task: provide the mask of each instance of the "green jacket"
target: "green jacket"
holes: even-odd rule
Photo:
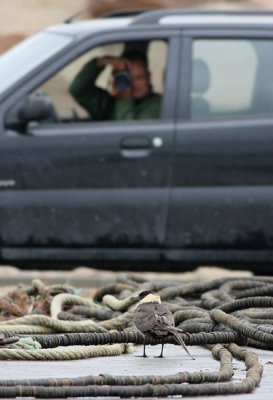
[[[73,98],[91,115],[93,120],[97,121],[102,120],[118,120],[151,119],[158,119],[160,114],[161,95],[152,93],[146,97],[141,99],[135,99],[127,98],[117,99],[112,96],[106,91],[96,86],[95,83],[96,79],[103,69],[96,66],[96,59],[93,59],[83,66],[79,73],[76,76],[69,88],[69,91]]]

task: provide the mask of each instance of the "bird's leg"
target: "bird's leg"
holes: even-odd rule
[[[148,357],[145,352],[145,346],[146,344],[145,337],[144,335],[143,348],[143,355],[141,356],[142,355],[138,355],[135,357],[140,357],[147,358]]]
[[[155,358],[163,358],[163,352],[164,342],[162,342],[162,346],[160,355],[158,356],[153,357]]]
[[[142,357],[146,358],[147,356],[145,352],[145,348],[146,342],[145,336],[144,335],[143,349],[143,356]]]

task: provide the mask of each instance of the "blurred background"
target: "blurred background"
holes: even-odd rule
[[[273,9],[273,0],[186,0],[135,0],[133,1],[123,0],[11,0],[1,0],[0,27],[0,53],[6,50],[20,41],[38,31],[43,29],[48,26],[61,23],[79,13],[81,14],[75,18],[77,20],[95,18],[113,11],[129,9],[172,8],[186,8],[217,9],[221,10],[226,9]],[[81,57],[66,68],[64,68],[40,87],[45,93],[49,93],[54,105],[60,115],[66,117],[66,112],[70,117],[71,111],[67,104],[72,105],[79,115],[81,116],[82,111],[76,102],[71,98],[63,102],[64,96],[69,96],[68,89],[69,85],[79,69],[84,63]],[[163,82],[160,79],[165,69],[165,62],[162,63],[162,68],[157,68],[160,64],[156,58],[157,55],[166,57],[166,48],[159,51],[156,48],[153,55],[159,76],[154,76],[155,82],[152,82],[156,92],[161,93],[162,89],[158,83]],[[91,57],[89,53],[83,55],[88,61]],[[109,55],[109,48],[104,52]],[[162,46],[162,43],[154,43]],[[90,51],[96,51],[95,48]]]
[[[115,10],[125,9],[146,8],[166,8],[170,7],[199,8],[215,8],[219,9],[232,8],[264,9],[273,8],[273,0],[244,0],[240,1],[234,0],[219,1],[205,0],[136,0],[132,1],[124,0],[35,0],[1,0],[0,27],[0,53],[1,53],[27,36],[42,29],[46,26],[62,22],[73,15],[83,10],[87,10],[77,19],[94,18]]]

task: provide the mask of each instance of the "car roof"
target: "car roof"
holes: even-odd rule
[[[47,27],[45,30],[47,32],[51,32],[76,36],[78,37],[85,36],[93,32],[106,31],[123,28],[128,26],[132,22],[133,18],[125,17],[119,18],[102,18],[94,19],[83,21],[59,24]]]
[[[48,27],[46,31],[78,36],[85,36],[93,32],[106,31],[125,28],[129,26],[147,25],[185,27],[193,26],[195,27],[202,27],[206,26],[215,27],[219,26],[247,28],[254,27],[273,27],[273,10],[219,10],[197,9],[178,9],[160,9],[132,11],[131,10],[109,14],[108,13],[105,17],[76,22],[70,20],[64,23]]]
[[[162,9],[152,10],[142,13],[131,22],[134,24],[154,23],[163,24],[171,24],[188,25],[189,23],[200,24],[254,24],[266,23],[273,24],[273,10],[232,10],[188,9],[183,9]]]

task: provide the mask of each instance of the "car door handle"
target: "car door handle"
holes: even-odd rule
[[[151,150],[151,143],[149,139],[149,138],[142,136],[144,137],[131,137],[123,138],[121,142],[121,153],[123,157],[132,158],[140,158],[145,157],[149,155]]]
[[[142,136],[140,137],[131,137],[123,138],[121,142],[121,148],[124,149],[143,149],[150,148],[151,146],[151,144],[149,138]]]

